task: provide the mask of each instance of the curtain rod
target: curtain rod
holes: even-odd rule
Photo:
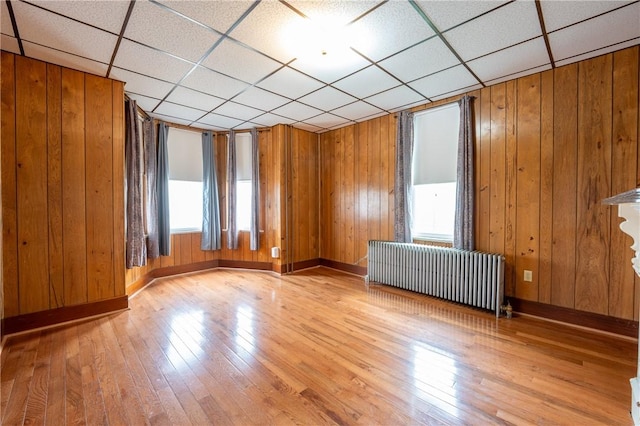
[[[199,128],[166,121],[162,120],[157,121],[163,121],[168,127],[172,127],[184,130],[198,132],[202,132],[209,131],[215,134],[227,134],[230,132],[226,130],[224,131],[219,131],[208,129],[203,129]],[[260,132],[270,131],[272,129],[269,127],[256,127],[257,131]],[[251,129],[244,129],[240,130],[236,130],[235,133],[246,133],[251,131]]]

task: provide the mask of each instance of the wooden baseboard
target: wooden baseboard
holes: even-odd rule
[[[320,265],[334,269],[354,274],[364,276],[367,274],[367,268],[361,266],[339,262],[327,259],[321,258],[320,261]]]
[[[295,262],[293,264],[277,265],[274,264],[272,270],[277,273],[282,274],[301,270],[306,269],[320,265],[320,261],[319,257],[314,259],[311,259],[303,261]]]
[[[106,300],[48,310],[4,318],[2,329],[3,333],[7,335],[44,327],[50,326],[66,322],[117,311],[128,308],[128,296],[122,296]]]
[[[638,322],[631,320],[627,320],[599,314],[546,304],[509,297],[508,299],[513,307],[514,311],[551,320],[557,321],[602,331],[630,337],[638,338],[639,327]]]

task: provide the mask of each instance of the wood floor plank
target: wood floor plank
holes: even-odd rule
[[[347,424],[508,425],[547,424],[630,425],[628,379],[635,374],[637,341],[526,317],[496,320],[491,313],[384,286],[366,286],[361,278],[320,267],[289,275],[220,269],[158,279],[129,301],[130,309],[121,313],[25,335],[9,336],[2,353],[2,424],[147,424],[154,425]]]

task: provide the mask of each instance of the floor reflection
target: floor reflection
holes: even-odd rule
[[[253,354],[255,346],[255,342],[253,325],[254,313],[252,307],[245,305],[239,305],[236,311],[236,316],[235,341],[238,346]]]
[[[202,344],[203,342],[203,325],[204,315],[202,310],[175,315],[171,320],[171,331],[169,335],[170,346],[167,351],[167,355],[172,364],[178,368],[185,362],[190,362],[203,354]]]
[[[414,385],[416,389],[416,395],[428,402],[435,405],[456,417],[458,416],[458,401],[456,385],[457,369],[453,354],[441,354],[439,349],[422,342],[417,342],[412,345],[414,353],[413,373]]]

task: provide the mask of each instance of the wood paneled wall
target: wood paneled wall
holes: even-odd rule
[[[321,168],[320,177],[321,192],[320,207],[321,214],[320,227],[321,242],[319,257],[351,265],[366,266],[367,242],[372,239],[393,240],[393,232],[395,153],[395,144],[396,120],[392,114],[329,132],[320,135]]]
[[[124,91],[122,83],[15,55],[2,51],[2,142],[3,278],[6,317],[105,300],[124,295],[124,149]]]
[[[261,221],[260,249],[252,252],[249,248],[249,231],[240,231],[238,250],[230,250],[226,248],[227,238],[223,231],[222,251],[201,251],[200,246],[201,233],[197,232],[171,235],[171,255],[148,261],[147,266],[126,270],[126,284],[131,285],[155,269],[176,266],[182,266],[200,262],[218,260],[233,261],[240,265],[246,262],[272,263],[274,270],[280,270],[285,263],[318,258],[319,237],[318,232],[318,151],[316,134],[282,125],[278,125],[269,130],[259,131]],[[220,132],[215,140],[218,182],[221,201],[222,224],[226,229],[226,196],[227,190],[226,167],[226,134]],[[281,247],[281,256],[277,259],[271,259],[271,247]],[[290,223],[289,239],[287,237],[287,219]]]
[[[523,299],[626,319],[638,319],[639,281],[629,264],[632,255],[630,238],[620,231],[616,208],[601,205],[601,199],[640,185],[639,151],[639,46],[499,84],[473,92],[476,129],[476,245],[478,250],[502,253],[507,257],[506,294]],[[373,238],[393,239],[393,175],[395,152],[395,117],[388,116],[321,134],[321,257],[349,264],[357,263],[366,253],[366,241]],[[523,281],[523,270],[533,271],[533,282]],[[422,109],[457,100],[457,97],[418,108]]]

